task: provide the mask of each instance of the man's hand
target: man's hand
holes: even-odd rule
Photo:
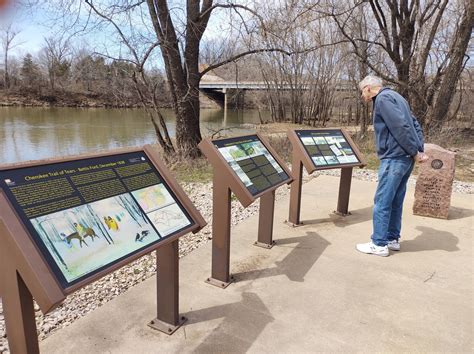
[[[415,161],[415,162],[422,163],[428,160],[429,158],[429,156],[422,152],[418,152],[416,156],[414,157]]]

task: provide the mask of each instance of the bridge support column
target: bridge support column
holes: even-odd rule
[[[224,94],[224,109],[225,113],[227,111],[228,101],[227,89],[225,87],[222,91]]]

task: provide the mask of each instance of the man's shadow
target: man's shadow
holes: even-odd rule
[[[401,239],[400,245],[403,252],[413,252],[437,250],[443,250],[449,252],[455,252],[460,250],[457,245],[460,239],[451,233],[446,231],[442,231],[427,227],[419,226],[415,228],[422,233],[413,240],[405,240]]]
[[[275,267],[258,270],[254,270],[238,273],[234,273],[234,276],[237,281],[250,280],[267,277],[271,277],[281,275],[286,275],[290,281],[303,282],[306,274],[313,266],[319,257],[330,244],[327,240],[323,238],[314,232],[306,232],[306,236],[296,237],[276,240],[276,247],[288,247],[292,249],[290,253],[281,261],[275,261]]]

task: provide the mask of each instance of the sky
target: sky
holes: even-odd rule
[[[29,53],[33,55],[37,54],[44,45],[44,38],[55,34],[59,29],[52,20],[52,14],[47,11],[43,6],[32,6],[28,7],[20,5],[23,3],[28,3],[28,0],[0,0],[0,28],[12,23],[14,30],[20,31],[14,42],[16,45],[9,53],[14,57],[21,57]],[[85,36],[81,39],[75,39],[84,43],[93,41],[95,45],[103,47],[104,43],[111,47],[110,38],[116,38],[110,31],[108,34],[102,31],[89,37]],[[222,27],[218,22],[223,19],[215,15],[211,17],[211,22],[206,30],[205,37],[209,39],[222,35]],[[1,6],[4,2],[8,2],[7,6]],[[144,26],[141,22],[136,26]],[[94,50],[94,48],[89,49]]]
[[[43,6],[21,6],[22,3],[33,3],[37,0],[0,0],[0,28],[10,23],[13,23],[13,28],[20,32],[14,42],[17,46],[10,51],[10,56],[20,58],[29,53],[34,55],[38,53],[44,45],[44,38],[55,34],[55,29],[51,18],[52,14],[47,12]],[[84,37],[78,40],[82,45],[88,47],[92,51],[96,50],[102,52],[103,47],[113,48],[114,44],[111,43],[110,38],[116,38],[111,32],[102,31],[94,34],[94,36]],[[222,35],[228,21],[228,17],[223,13],[213,13],[211,20],[205,34],[205,38],[212,40],[214,38],[222,38]],[[472,42],[468,52],[472,55],[474,48]],[[98,48],[86,45],[90,42]],[[471,66],[474,60],[471,58],[468,64]],[[140,21],[136,26],[145,26]]]
[[[26,9],[20,6],[14,4],[10,4],[5,8],[0,8],[0,25],[4,26],[12,23],[15,30],[20,31],[14,43],[21,43],[12,52],[13,55],[17,54],[35,53],[41,49],[44,39],[52,30],[45,25],[47,17],[45,13],[40,9]]]

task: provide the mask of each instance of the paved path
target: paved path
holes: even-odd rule
[[[180,312],[189,318],[188,322],[171,337],[148,328],[146,324],[155,316],[155,277],[151,278],[40,343],[42,353],[112,353],[245,352],[260,353],[343,352],[473,352],[473,243],[474,195],[453,194],[450,221],[416,216],[411,213],[414,190],[409,189],[405,206],[402,251],[385,258],[358,253],[354,248],[356,243],[368,241],[371,228],[371,207],[376,183],[353,180],[350,206],[352,216],[342,217],[331,214],[337,203],[338,177],[320,176],[303,186],[302,219],[306,221],[306,226],[293,228],[283,223],[288,214],[288,198],[276,203],[274,233],[277,245],[269,251],[251,245],[256,239],[258,216],[252,217],[232,229],[231,270],[238,280],[223,291],[203,282],[210,275],[211,243],[207,244],[180,260]]]

